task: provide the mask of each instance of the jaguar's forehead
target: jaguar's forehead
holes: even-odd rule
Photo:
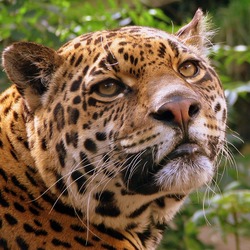
[[[99,31],[82,35],[70,41],[64,45],[59,49],[59,53],[63,54],[76,49],[83,49],[90,46],[94,45],[93,50],[97,50],[98,48],[102,48],[105,50],[109,49],[108,46],[124,47],[128,46],[132,48],[136,48],[137,46],[141,47],[148,47],[151,42],[152,44],[159,43],[166,43],[170,40],[174,42],[178,42],[178,38],[174,35],[154,28],[137,26],[129,26],[131,27],[126,27],[114,30],[109,30]]]
[[[58,53],[64,57],[71,67],[71,74],[76,76],[83,73],[86,85],[94,79],[95,82],[105,73],[107,77],[113,77],[114,73],[118,77],[122,77],[121,74],[138,79],[150,75],[153,71],[159,75],[164,74],[172,68],[174,64],[177,64],[182,61],[184,56],[192,54],[193,58],[201,56],[193,52],[193,48],[186,46],[178,36],[153,28],[137,26],[131,26],[109,31],[105,30],[91,33],[80,36],[70,41],[60,48]],[[160,71],[163,67],[163,72]]]

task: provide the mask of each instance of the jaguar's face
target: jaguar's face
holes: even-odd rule
[[[133,27],[111,32],[96,33],[78,38],[59,51],[66,59],[64,68],[65,72],[63,79],[58,79],[62,84],[64,80],[67,84],[64,95],[60,94],[59,99],[55,98],[51,105],[51,118],[65,136],[58,141],[56,149],[58,158],[65,166],[62,175],[67,175],[69,170],[79,171],[78,180],[91,178],[101,186],[106,185],[106,181],[117,183],[132,192],[143,194],[151,194],[163,191],[170,193],[187,193],[211,180],[215,169],[216,158],[223,145],[224,137],[226,113],[226,104],[219,80],[205,58],[186,45],[177,38],[152,29]],[[90,162],[88,169],[81,162]],[[64,118],[65,126],[60,123]]]
[[[65,202],[72,204],[83,211],[95,211],[88,219],[98,223],[102,222],[119,225],[110,218],[124,217],[124,228],[133,222],[134,217],[147,209],[146,217],[151,218],[149,208],[152,202],[168,197],[184,197],[192,190],[210,182],[216,168],[216,158],[222,149],[225,136],[226,103],[219,79],[207,60],[194,36],[186,37],[184,28],[175,36],[155,29],[142,27],[127,27],[118,30],[98,32],[81,36],[64,45],[58,52],[53,52],[53,57],[58,66],[51,63],[48,70],[39,59],[34,65],[35,74],[38,66],[42,85],[34,91],[19,90],[26,98],[27,108],[31,113],[27,127],[30,147],[38,168],[49,189]],[[43,95],[38,102],[31,101],[31,95]],[[45,63],[52,52],[43,49]],[[188,26],[188,33],[193,34]]]

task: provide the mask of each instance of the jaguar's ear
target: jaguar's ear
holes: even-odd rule
[[[185,43],[185,44],[190,45],[196,48],[199,52],[206,53],[208,49],[208,45],[210,45],[210,41],[211,37],[214,33],[213,31],[209,30],[210,23],[207,16],[204,16],[204,15],[201,9],[198,9],[195,14],[192,20],[186,25],[179,30],[175,35]]]
[[[46,93],[54,73],[61,64],[63,59],[53,50],[44,46],[33,43],[27,42],[19,42],[13,44],[5,49],[3,53],[3,66],[10,80],[16,85],[18,90],[25,100],[30,110],[30,111],[34,111],[40,104],[42,95]]]

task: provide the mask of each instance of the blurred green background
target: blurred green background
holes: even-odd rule
[[[217,33],[213,41],[215,45],[212,50],[210,57],[220,76],[224,86],[228,102],[229,113],[227,137],[228,141],[228,155],[222,157],[220,171],[216,176],[212,185],[196,192],[187,201],[185,206],[168,226],[165,233],[164,239],[158,250],[206,250],[210,249],[225,250],[250,250],[250,125],[250,29],[250,0],[211,0],[207,1],[161,0],[129,0],[86,1],[74,0],[42,0],[38,1],[20,0],[0,0],[0,51],[13,42],[22,40],[36,42],[57,49],[68,40],[87,32],[104,29],[109,29],[127,25],[140,25],[156,27],[171,32],[175,31],[190,20],[198,7],[200,7],[211,16]],[[6,89],[10,84],[2,70],[0,70],[0,91]]]

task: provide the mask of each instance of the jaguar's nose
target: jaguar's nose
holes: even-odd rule
[[[201,108],[201,103],[197,100],[193,98],[176,97],[170,101],[163,104],[156,112],[152,113],[153,118],[160,121],[167,123],[169,125],[181,128],[183,131],[187,131],[187,129],[189,122],[197,117],[200,112]]]

